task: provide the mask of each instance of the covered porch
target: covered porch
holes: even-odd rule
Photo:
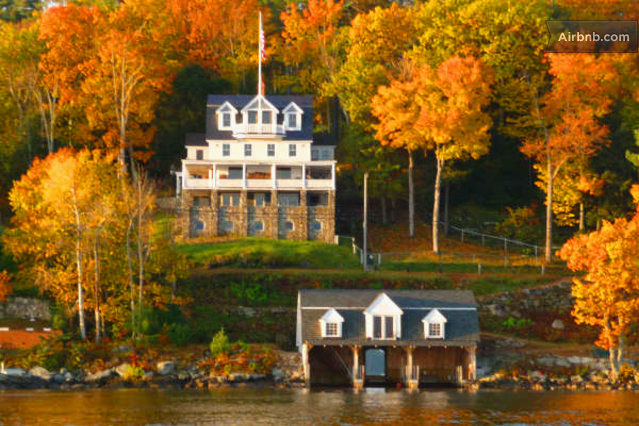
[[[357,389],[366,386],[389,386],[394,387],[400,384],[410,389],[416,389],[421,386],[436,385],[448,385],[459,386],[476,378],[476,346],[424,345],[385,345],[372,343],[364,345],[313,345],[306,342],[302,347],[302,354],[305,376],[307,385],[334,386],[352,386]]]

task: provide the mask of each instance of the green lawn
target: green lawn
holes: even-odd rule
[[[192,244],[182,244],[178,246],[191,260],[200,265],[208,266],[245,267],[258,267],[318,269],[360,269],[359,261],[352,253],[350,248],[341,246],[312,241],[302,241],[276,240],[250,237],[243,239],[225,242]]]

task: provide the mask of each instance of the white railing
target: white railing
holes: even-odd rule
[[[233,125],[233,132],[234,136],[247,135],[281,135],[285,134],[283,125],[271,124],[257,124],[241,123]]]
[[[332,179],[307,179],[306,183],[308,188],[332,188],[333,183]]]
[[[229,188],[232,189],[242,188],[257,189],[269,188],[292,189],[302,189],[306,188],[313,189],[333,189],[333,180],[331,179],[287,179],[276,179],[274,184],[272,178],[260,179],[246,179],[246,182],[242,179],[225,179],[191,178],[187,178],[184,183],[184,188],[191,189],[214,189],[212,188],[225,189]]]

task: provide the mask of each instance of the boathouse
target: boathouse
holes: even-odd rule
[[[395,386],[399,383],[410,388],[432,383],[461,384],[476,377],[476,350],[479,339],[479,327],[476,303],[472,291],[436,290],[336,290],[302,290],[298,292],[296,343],[302,356],[305,377],[308,385],[336,385],[360,387],[367,385]]]

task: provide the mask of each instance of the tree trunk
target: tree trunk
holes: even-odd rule
[[[439,243],[438,239],[439,235],[439,222],[440,202],[441,182],[441,178],[442,172],[444,165],[444,161],[436,152],[436,177],[435,182],[434,195],[432,225],[432,251],[435,253],[439,253]]]
[[[136,327],[135,314],[134,284],[133,275],[133,269],[131,261],[131,232],[133,224],[133,220],[129,219],[129,225],[127,229],[126,236],[126,247],[127,265],[129,282],[130,292],[130,298],[131,320],[132,335],[135,336],[135,325]]]
[[[396,200],[395,198],[391,198],[391,204],[390,219],[391,223],[395,223],[396,219],[396,214],[395,216],[396,208]]]
[[[552,261],[552,214],[553,192],[553,183],[554,179],[552,166],[549,161],[547,166],[548,170],[547,194],[546,211],[546,224],[545,247],[545,262],[549,265]]]
[[[382,225],[386,226],[388,224],[387,207],[387,201],[385,196],[382,196],[380,200],[381,204],[382,221]]]
[[[449,229],[449,199],[450,185],[450,181],[446,180],[445,184],[444,205],[444,236],[448,237]]]
[[[101,336],[100,323],[100,303],[99,280],[99,261],[98,240],[98,236],[97,232],[94,241],[94,248],[93,252],[94,258],[94,283],[95,305],[94,311],[95,315],[95,342],[100,343]]]
[[[415,236],[414,225],[414,192],[413,171],[414,165],[413,160],[413,156],[412,151],[408,150],[409,162],[408,175],[409,197],[409,235],[411,238]]]
[[[83,263],[82,240],[82,225],[76,195],[75,187],[72,188],[73,204],[73,209],[75,218],[76,232],[76,258],[77,280],[78,302],[78,316],[80,332],[82,340],[86,340],[86,331],[84,314],[83,295]]]
[[[585,207],[583,202],[579,202],[579,232],[584,232],[585,230]]]

